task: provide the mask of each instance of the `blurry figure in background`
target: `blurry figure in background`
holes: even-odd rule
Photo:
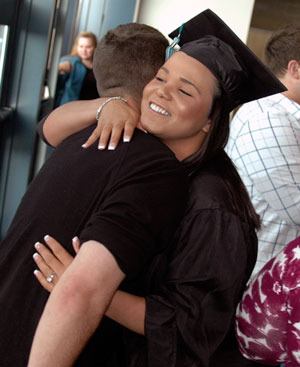
[[[266,46],[266,61],[271,70],[286,87],[287,91],[253,101],[242,106],[231,121],[230,136],[226,151],[234,162],[243,181],[246,186],[253,204],[262,221],[258,237],[259,242],[258,251],[258,259],[253,274],[260,270],[265,263],[280,252],[285,245],[300,235],[300,26],[289,26],[273,34]]]
[[[71,51],[70,55],[65,56],[61,59],[58,67],[59,71],[55,101],[55,107],[75,100],[86,100],[98,98],[99,96],[97,91],[96,82],[92,68],[94,52],[97,44],[97,37],[91,32],[80,32],[76,38]]]
[[[243,299],[238,308],[236,317],[237,335],[241,352],[247,358],[251,360],[270,365],[276,365],[283,362],[285,367],[293,367],[300,366],[300,259],[300,236],[297,239],[291,242],[275,257],[267,263],[253,280],[244,294]]]

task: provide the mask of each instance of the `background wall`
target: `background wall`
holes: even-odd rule
[[[253,10],[254,0],[225,1],[223,0],[140,0],[140,8],[138,16],[138,21],[156,27],[166,35],[182,23],[188,20],[202,11],[208,8],[212,10],[226,22],[244,42],[246,42]]]

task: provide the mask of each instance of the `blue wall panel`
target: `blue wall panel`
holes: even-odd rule
[[[104,35],[108,30],[117,26],[117,25],[132,22],[136,4],[136,0],[128,0],[124,1],[120,0],[107,0],[106,3],[104,17],[101,29],[101,35]]]
[[[36,133],[36,126],[41,97],[41,91],[43,83],[46,64],[49,40],[49,29],[54,9],[54,2],[51,0],[24,0],[20,9],[20,15],[17,27],[15,43],[13,46],[15,50],[8,101],[8,105],[16,110],[8,128],[9,133],[4,132],[5,138],[5,144],[7,148],[2,157],[7,163],[6,170],[1,172],[1,178],[2,188],[4,181],[5,185],[2,195],[0,205],[2,214],[1,223],[1,235],[4,234],[27,187],[29,181],[33,156]]]
[[[99,37],[103,36],[108,30],[117,26],[117,25],[132,22],[135,8],[136,0],[87,0],[83,3],[82,7],[81,20],[80,18],[79,30],[86,30],[94,32]]]

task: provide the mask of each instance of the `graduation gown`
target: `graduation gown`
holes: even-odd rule
[[[227,187],[215,170],[212,162],[205,170],[200,172],[192,179],[188,206],[183,220],[177,232],[175,243],[165,252],[156,258],[148,274],[149,291],[146,302],[145,338],[129,332],[124,339],[127,346],[129,366],[167,367],[250,366],[257,364],[245,360],[238,351],[233,331],[233,324],[236,307],[256,261],[257,239],[254,228],[240,219],[234,212]]]

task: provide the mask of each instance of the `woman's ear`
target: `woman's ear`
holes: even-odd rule
[[[202,127],[202,131],[207,134],[207,132],[208,134],[211,128],[212,124],[212,123],[210,119],[208,119],[208,120],[204,126]]]

